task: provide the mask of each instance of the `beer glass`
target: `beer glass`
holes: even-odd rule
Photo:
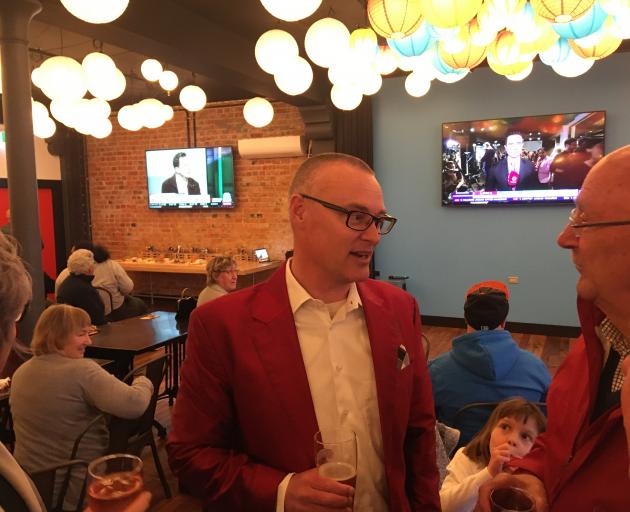
[[[342,428],[336,429],[323,429],[315,434],[314,440],[316,465],[321,476],[333,479],[341,483],[355,487],[356,483],[357,465],[357,441],[355,432],[351,430]]]
[[[128,454],[113,454],[93,460],[88,466],[88,472],[89,482],[87,494],[89,507],[94,512],[124,512],[129,505],[140,493],[143,489],[143,481],[142,472],[143,464],[141,458]]]
[[[496,488],[491,491],[490,499],[492,512],[534,512],[535,508],[533,499],[528,493],[521,489],[514,487],[503,487],[501,488]]]

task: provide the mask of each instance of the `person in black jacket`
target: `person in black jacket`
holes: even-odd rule
[[[173,158],[173,162],[174,174],[162,183],[161,192],[164,193],[175,193],[193,195],[200,195],[200,190],[199,183],[191,177],[191,170],[187,155],[185,152],[178,152]]]
[[[95,264],[93,253],[86,249],[78,249],[69,256],[67,263],[67,267],[70,272],[69,276],[63,281],[59,287],[57,295],[57,302],[68,304],[85,310],[90,316],[92,324],[99,325],[106,323],[104,306],[97,291],[91,284],[94,277],[94,270]]]

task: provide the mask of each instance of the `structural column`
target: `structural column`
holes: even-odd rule
[[[45,302],[42,261],[42,244],[39,225],[38,193],[32,119],[30,69],[28,43],[28,29],[31,19],[42,9],[38,0],[0,0],[0,41],[2,62],[3,110],[6,139],[7,174],[8,180],[12,233],[20,245],[20,254],[25,261],[33,281],[33,297],[28,313],[19,326],[18,337],[24,344],[29,344],[35,322],[43,310]]]

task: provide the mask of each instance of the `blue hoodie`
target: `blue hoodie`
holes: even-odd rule
[[[429,363],[437,420],[461,430],[460,446],[465,445],[483,426],[491,411],[475,416],[467,414],[457,426],[454,422],[455,414],[464,405],[475,402],[496,402],[512,397],[519,396],[533,402],[544,402],[551,378],[545,364],[530,352],[520,349],[507,330],[497,329],[489,331],[476,331],[454,338],[452,350],[438,357]]]

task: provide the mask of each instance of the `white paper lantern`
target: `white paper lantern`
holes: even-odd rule
[[[332,102],[338,109],[350,111],[355,109],[360,105],[363,96],[359,88],[350,86],[333,85],[331,92],[331,98]]]
[[[392,73],[398,68],[399,54],[388,46],[380,46],[379,51],[374,60],[374,67],[379,74],[383,75],[387,75]]]
[[[88,89],[91,94],[96,97],[108,101],[114,100],[122,95],[126,87],[126,79],[123,73],[119,69],[115,69],[113,73],[101,76],[100,79],[93,79],[93,77],[88,77]]]
[[[45,139],[51,137],[55,133],[56,129],[56,125],[52,119],[47,116],[47,117],[39,119],[33,126],[34,135],[40,138]]]
[[[163,89],[167,91],[171,91],[177,88],[178,84],[178,78],[176,74],[172,71],[163,71],[159,79],[159,84]]]
[[[411,72],[405,80],[405,88],[408,94],[414,97],[421,97],[427,94],[431,86],[431,81],[424,76],[417,72]]]
[[[294,96],[304,93],[311,85],[313,78],[313,72],[309,63],[303,58],[298,56],[284,67],[280,71],[274,75],[274,80],[279,89],[286,94]]]
[[[57,99],[65,99],[69,100],[82,98],[87,91],[86,79],[84,71],[80,63],[71,58],[63,56],[54,56],[44,61],[40,67],[41,73],[40,79],[42,87],[41,88],[45,95],[52,100]]]
[[[305,49],[308,56],[316,65],[326,68],[330,67],[338,53],[349,46],[350,32],[342,22],[333,18],[328,17],[315,22],[308,30],[305,37]]]
[[[82,66],[87,77],[92,77],[96,78],[114,73],[116,66],[112,58],[103,53],[97,52],[92,52],[84,57],[82,61]]]
[[[533,62],[530,62],[526,68],[522,71],[519,73],[514,74],[510,75],[505,75],[505,77],[512,81],[518,81],[522,80],[530,75],[533,69]]]
[[[106,118],[107,119],[100,119],[97,123],[93,125],[90,135],[96,138],[101,139],[105,138],[111,134],[113,128],[112,124],[110,120]]]
[[[90,104],[89,108],[92,116],[103,119],[108,118],[111,112],[111,108],[108,102],[99,98],[93,98],[89,100]]]
[[[49,117],[48,111],[45,105],[40,102],[36,101],[32,99],[32,117],[34,124],[38,120],[45,119]]]
[[[587,72],[593,65],[595,61],[590,59],[583,59],[571,51],[568,56],[564,61],[556,63],[551,66],[556,73],[567,78],[573,78],[581,75]]]
[[[322,0],[261,0],[263,7],[273,16],[282,20],[291,22],[303,19],[311,15],[317,10],[320,5]]]
[[[199,87],[195,85],[188,85],[181,89],[179,96],[180,104],[187,110],[193,112],[200,111],[205,107],[207,100],[205,92]]]
[[[139,115],[138,116],[134,106],[130,105],[126,105],[120,109],[117,115],[117,119],[119,124],[123,128],[130,131],[137,131],[141,129],[143,125]]]
[[[290,62],[297,57],[299,53],[299,49],[296,41],[291,34],[283,30],[273,29],[264,33],[259,37],[255,46],[255,57],[258,64],[264,71],[270,74],[275,74],[288,62]]]
[[[436,69],[435,72],[435,78],[441,82],[450,84],[455,83],[461,80],[467,76],[470,70],[465,68],[448,73],[443,73]]]
[[[31,80],[33,84],[37,87],[41,89],[42,85],[42,73],[40,68],[38,67],[39,68],[34,68],[31,74]],[[0,89],[1,87],[1,81],[0,83]],[[1,78],[1,73],[0,76]]]
[[[139,115],[143,125],[148,128],[154,129],[163,125],[165,121],[163,107],[164,106],[162,102],[154,98],[148,98],[140,101],[135,107],[137,115]]]
[[[364,73],[361,79],[362,91],[363,95],[374,95],[381,89],[383,81],[381,75],[375,71],[373,72],[368,72]]]
[[[174,110],[171,105],[163,104],[162,107],[162,113],[164,121],[165,122],[170,120],[173,119],[174,115]]]
[[[378,41],[376,34],[371,28],[366,28],[362,29],[355,29],[350,36],[350,51],[355,59],[366,64],[371,64],[374,60],[379,50]]]
[[[141,73],[145,79],[151,82],[154,82],[160,79],[163,71],[163,67],[159,61],[155,59],[145,59],[141,65]]]
[[[264,127],[271,123],[274,115],[274,112],[272,104],[264,98],[259,97],[255,97],[246,102],[243,108],[243,115],[247,123],[252,126],[258,128]]]
[[[73,127],[73,113],[76,106],[77,100],[64,100],[56,99],[51,101],[50,106],[50,112],[53,117],[64,125],[69,127]]]
[[[99,24],[108,23],[118,18],[127,8],[129,0],[61,0],[61,2],[68,11],[76,17],[82,20],[90,23]]]

